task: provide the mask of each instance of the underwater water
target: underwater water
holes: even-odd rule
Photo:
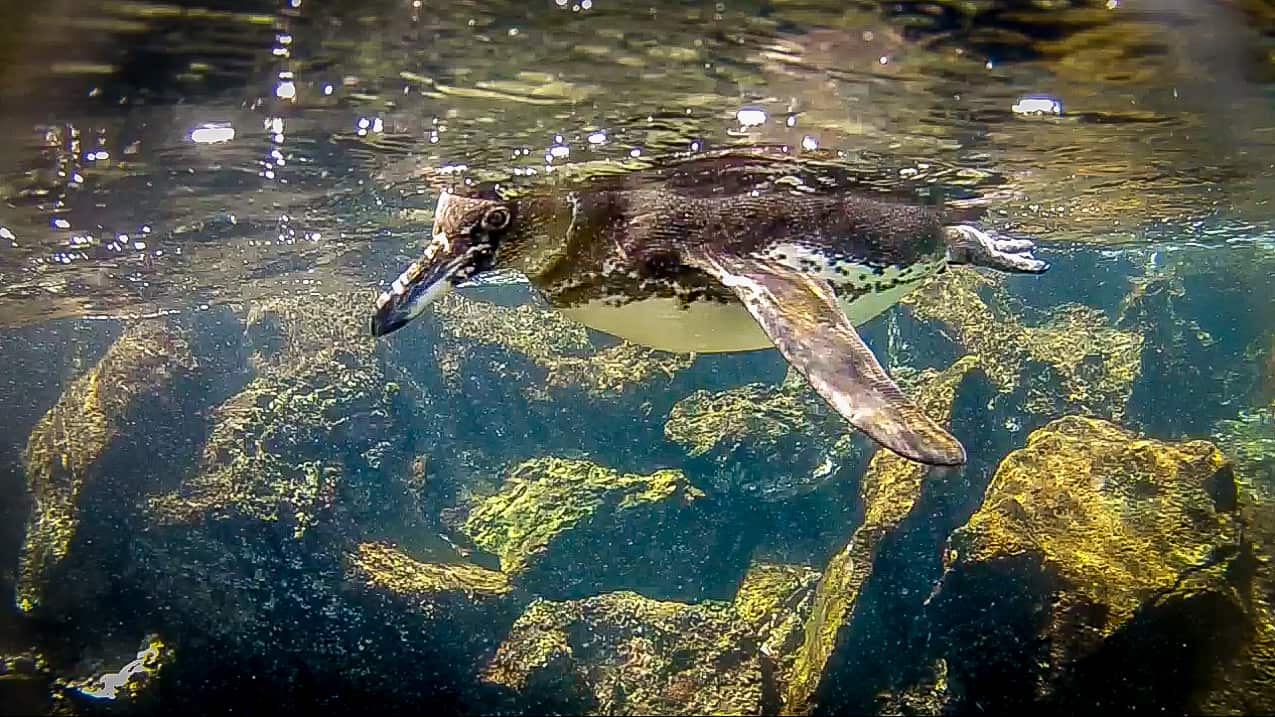
[[[1058,714],[1110,709],[1226,714],[1275,713],[1275,4],[1260,0],[988,2],[316,0],[173,2],[0,3],[0,703],[3,714],[158,713],[334,708],[498,714],[957,714],[1029,709]],[[966,446],[966,465],[931,469],[883,450],[849,427],[774,350],[716,354],[661,353],[582,327],[556,312],[526,283],[495,281],[461,288],[392,336],[369,336],[376,300],[429,240],[440,187],[498,183],[515,193],[626,175],[662,162],[753,145],[776,146],[833,186],[977,214],[980,226],[1032,240],[1052,269],[1037,277],[955,266],[858,330],[903,391]]]

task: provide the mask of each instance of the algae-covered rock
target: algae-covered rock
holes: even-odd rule
[[[507,356],[490,358],[496,372],[506,374],[516,368],[509,365],[508,355],[519,356],[535,367],[535,371],[506,377],[523,385],[525,397],[534,400],[548,400],[563,388],[576,387],[595,397],[618,395],[632,385],[660,379],[667,380],[693,363],[694,355],[665,353],[624,343],[598,350],[591,340],[585,327],[542,305],[530,304],[509,307],[452,295],[439,302],[435,310],[441,320],[441,334],[453,340],[435,347],[435,354],[439,367],[451,386],[458,387],[463,364],[477,358],[475,347],[501,348]]]
[[[386,468],[407,476],[404,436],[416,396],[405,396],[400,384],[393,379],[373,340],[359,331],[367,306],[343,294],[319,302],[301,297],[285,297],[256,304],[248,311],[248,331],[258,376],[213,411],[213,427],[205,443],[198,468],[173,491],[150,499],[152,518],[162,524],[195,524],[205,519],[224,520],[232,518],[279,523],[301,536],[340,500],[344,508],[355,511],[384,511],[383,498],[394,494],[395,486],[388,481],[373,482],[373,477]]]
[[[751,383],[717,392],[698,390],[678,401],[672,408],[664,427],[664,437],[682,446],[689,457],[709,467],[702,471],[717,491],[746,496],[747,500],[782,501],[808,493],[826,484],[836,474],[854,475],[861,466],[864,442],[854,440],[855,432],[820,399],[798,372],[790,368],[780,385]]]
[[[147,443],[146,432],[180,418],[185,382],[199,366],[183,334],[161,320],[148,320],[130,326],[88,372],[73,381],[55,404],[39,421],[28,438],[24,459],[28,488],[35,498],[20,561],[16,600],[20,608],[29,612],[40,604],[46,584],[66,557],[80,521],[82,496],[92,481],[111,477],[103,467],[109,456],[124,449],[127,442]],[[127,441],[121,435],[132,432]]]
[[[1246,491],[1250,492],[1261,502],[1275,501],[1275,404],[1269,407],[1240,411],[1235,418],[1219,421],[1214,431],[1213,438],[1226,455],[1234,462],[1237,480]]]
[[[159,674],[174,658],[172,646],[167,644],[157,634],[147,635],[135,657],[116,669],[110,668],[86,678],[66,682],[61,688],[98,701],[116,701],[127,704],[136,702],[157,679]]]
[[[1237,568],[1241,598],[1246,610],[1246,619],[1243,624],[1243,647],[1230,655],[1218,655],[1218,668],[1207,688],[1207,693],[1193,702],[1193,710],[1202,714],[1275,714],[1275,503],[1267,498],[1254,501],[1246,501],[1240,506],[1245,528],[1246,548],[1254,553],[1239,562]]]
[[[1074,303],[1052,308],[1043,320],[1028,326],[1013,308],[1013,301],[994,278],[959,266],[904,300],[904,305],[920,320],[939,322],[950,331],[962,352],[977,355],[985,372],[1003,394],[1021,393],[1027,412],[1048,417],[1081,412],[1117,420],[1125,414],[1134,383],[1140,371],[1143,337],[1139,332],[1117,329],[1101,310]]]
[[[783,438],[808,426],[808,414],[813,401],[818,399],[808,388],[804,379],[795,371],[790,371],[780,386],[752,383],[722,392],[697,391],[675,404],[664,427],[665,437],[684,446],[689,457],[698,457],[721,446],[731,449],[745,443],[760,448],[777,449]]]
[[[874,455],[860,483],[863,520],[846,545],[831,558],[814,593],[813,604],[784,694],[785,713],[806,713],[812,710],[815,693],[825,676],[825,667],[847,632],[854,627],[855,611],[861,590],[871,573],[883,540],[908,516],[922,495],[922,484],[931,469],[884,450]],[[962,382],[980,363],[974,356],[966,356],[943,371],[926,370],[915,380],[914,396],[925,414],[944,424],[950,420],[956,393]]]
[[[819,572],[809,566],[754,560],[741,582],[732,603],[736,613],[757,637],[764,667],[772,674],[774,685],[781,686],[788,683],[797,653],[803,639],[805,622],[811,610],[815,588],[820,576]]]
[[[477,546],[500,557],[501,570],[540,595],[556,597],[586,595],[605,589],[640,586],[694,595],[703,582],[704,572],[724,557],[714,554],[718,520],[702,493],[678,470],[663,470],[647,475],[625,474],[589,461],[549,457],[530,459],[513,467],[496,493],[477,499],[462,528]]]
[[[536,713],[615,714],[760,714],[763,710],[763,676],[756,640],[739,622],[729,605],[717,603],[688,604],[656,601],[631,592],[613,592],[580,600],[564,602],[537,600],[519,618],[483,674],[485,680],[517,691]]]
[[[1030,435],[1026,447],[1007,456],[998,468],[979,511],[950,538],[945,557],[946,572],[930,606],[936,634],[943,634],[953,681],[964,701],[991,710],[1034,703],[1083,707],[1151,707],[1186,710],[1196,702],[1213,669],[1201,655],[1224,656],[1237,648],[1244,616],[1238,590],[1237,557],[1243,554],[1231,467],[1214,445],[1203,441],[1172,443],[1146,439],[1100,419],[1071,416],[1053,422]]]
[[[368,589],[382,591],[388,594],[410,597],[414,601],[430,598],[429,606],[434,607],[433,598],[439,594],[456,593],[464,599],[472,601],[505,595],[510,592],[509,578],[504,573],[465,563],[439,564],[418,561],[391,545],[378,542],[364,542],[358,544],[347,556],[350,579],[360,583]]]

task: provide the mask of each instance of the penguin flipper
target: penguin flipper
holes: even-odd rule
[[[789,363],[802,373],[818,394],[847,420],[878,443],[908,459],[931,465],[960,465],[966,461],[966,452],[958,440],[923,413],[889,377],[839,306],[831,286],[825,280],[764,259],[731,254],[709,248],[697,248],[683,254],[684,262],[710,275],[733,291]]]

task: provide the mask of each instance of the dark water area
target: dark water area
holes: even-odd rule
[[[106,1],[0,6],[0,505],[0,713],[109,714],[361,708],[477,714],[964,714],[1015,709],[1054,713],[1107,709],[1246,715],[1275,709],[1275,105],[1275,6],[1262,2],[645,2],[599,0],[153,3]],[[526,283],[498,281],[461,288],[397,333],[373,340],[367,329],[378,297],[430,239],[440,189],[498,184],[511,195],[627,178],[654,166],[760,145],[779,149],[824,187],[943,207],[1003,235],[1029,237],[1050,271],[1028,276],[955,265],[857,331],[906,395],[963,443],[969,461],[953,469],[905,461],[851,428],[777,351],[677,354],[641,347],[571,322]]]

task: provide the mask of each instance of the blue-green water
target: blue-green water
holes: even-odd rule
[[[175,4],[105,2],[0,9],[0,360],[0,514],[0,710],[11,713],[350,708],[477,713],[954,713],[1120,709],[1245,713],[1275,710],[1271,555],[1275,555],[1275,250],[1273,229],[1275,12],[1270,6],[1112,2],[1054,5],[789,2],[285,3]],[[389,338],[366,335],[376,296],[421,251],[441,183],[496,182],[521,190],[637,170],[657,160],[762,143],[781,145],[835,185],[978,213],[985,227],[1033,238],[1052,270],[1038,277],[954,268],[859,331],[903,389],[966,445],[968,465],[927,470],[877,450],[810,391],[776,351],[686,356],[644,349],[567,322],[522,283],[467,287]]]

